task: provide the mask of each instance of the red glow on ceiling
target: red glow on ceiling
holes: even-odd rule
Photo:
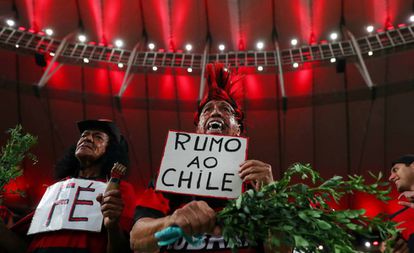
[[[329,0],[319,0],[317,1],[311,1],[312,5],[312,21],[311,26],[312,24],[311,30],[314,35],[315,39],[318,40],[321,38],[326,31],[322,31],[328,26],[326,26],[326,22],[327,12],[329,11],[327,7],[327,1]]]
[[[122,13],[121,12],[121,5],[123,1],[104,1],[103,20],[103,33],[106,39],[107,39],[106,43],[108,43],[112,42],[116,39],[122,39],[120,34],[118,34],[121,29],[122,29],[119,24]]]
[[[191,76],[187,74],[189,73],[184,73],[180,75],[176,75],[177,86],[178,92],[178,96],[180,100],[191,100],[193,101],[198,99],[198,96],[200,84],[200,80],[199,76]]]
[[[307,1],[295,0],[293,0],[292,6],[296,6],[295,15],[295,20],[299,20],[299,24],[298,28],[301,31],[297,31],[299,36],[300,33],[300,41],[309,41],[309,43],[311,43],[316,40],[315,39],[314,32],[313,34],[311,23],[310,13],[309,6],[305,3],[307,3]]]
[[[174,49],[176,49],[176,43],[178,43],[178,47],[182,47],[183,48],[188,41],[185,41],[188,33],[189,32],[188,27],[192,25],[192,22],[187,18],[191,17],[191,11],[195,10],[191,8],[197,8],[193,5],[197,5],[196,1],[188,0],[183,0],[179,1],[172,1],[173,6],[172,7],[173,10],[171,19],[172,19],[171,35],[170,42],[173,46]],[[175,43],[171,43],[171,41],[177,42]]]
[[[47,20],[47,16],[48,17],[50,12],[52,11],[51,8],[53,4],[53,0],[40,0],[36,1],[33,1],[34,8],[33,23],[32,28],[38,31],[48,28],[53,28],[54,27],[50,27],[49,20]]]
[[[107,43],[103,29],[103,18],[101,10],[102,10],[101,1],[89,0],[87,2],[87,10],[90,15],[89,15],[92,19],[93,24],[92,24],[95,28],[93,31],[95,32],[97,37],[98,41],[105,43]]]
[[[110,90],[108,86],[110,79],[109,81],[108,71],[107,69],[97,68],[93,68],[85,67],[84,70],[85,74],[84,76],[85,92],[90,93],[106,95],[110,94]],[[116,91],[112,90],[114,95]]]
[[[392,20],[389,15],[389,11],[387,8],[387,2],[390,2],[388,1],[375,1],[375,4],[372,4],[371,7],[374,13],[374,23],[379,24],[383,24],[385,28],[386,27],[392,22]]]
[[[170,35],[171,28],[169,24],[170,24],[168,8],[168,4],[164,4],[166,3],[162,1],[151,1],[150,5],[151,9],[151,13],[157,17],[155,18],[161,22],[157,22],[158,27],[158,31],[157,32],[161,34],[162,38],[160,38],[164,44],[162,44],[166,46],[170,49],[174,49],[173,50],[176,48],[171,48],[171,45],[175,45],[174,44]]]
[[[36,22],[35,18],[34,17],[34,5],[32,0],[24,0],[24,6],[27,7],[23,10],[27,12],[22,15],[25,15],[27,17],[29,24],[30,27],[34,29],[36,28],[36,29],[38,28]]]
[[[246,97],[250,99],[259,99],[264,97],[265,95],[265,88],[266,86],[259,76],[260,75],[251,74],[250,75],[246,75],[242,80],[244,84]]]
[[[151,75],[151,80],[149,80],[148,84],[149,86],[153,86],[152,90],[156,93],[155,98],[162,99],[166,99],[175,100],[176,98],[176,92],[174,82],[175,82],[174,77],[174,75],[170,73],[163,73],[165,74],[157,74]],[[166,71],[167,72],[167,68]]]
[[[286,78],[285,86],[286,90],[286,94],[289,96],[300,96],[307,95],[311,94],[312,90],[312,81],[313,73],[311,68],[307,68],[310,67],[310,63],[304,63],[302,67],[303,69],[293,72],[289,72],[284,75],[288,78]]]
[[[240,51],[244,51],[245,49],[245,44],[243,39],[241,37],[239,40],[238,47],[239,52]]]
[[[113,96],[117,95],[122,85],[123,80],[125,73],[126,72],[119,70],[121,69],[114,69],[116,70],[111,70],[109,73],[112,85],[112,90]],[[126,88],[125,92],[123,95],[127,96],[131,93],[131,89]],[[132,85],[132,79],[131,81],[129,85]],[[115,68],[117,68],[116,65]],[[126,68],[126,66],[123,67]]]

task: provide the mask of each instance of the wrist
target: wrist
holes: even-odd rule
[[[106,226],[105,227],[108,233],[116,233],[122,230],[120,224],[118,222],[114,222],[114,223],[109,225],[109,224]]]
[[[176,225],[175,221],[175,217],[174,212],[172,215],[166,216],[165,222],[164,223],[163,228],[165,228]]]

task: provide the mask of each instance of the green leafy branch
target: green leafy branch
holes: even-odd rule
[[[1,148],[0,159],[0,195],[5,191],[4,186],[14,179],[22,175],[23,171],[20,167],[21,163],[26,156],[36,164],[37,160],[33,154],[29,152],[30,148],[37,143],[37,138],[28,133],[22,133],[22,125],[18,125],[14,128],[10,129],[7,131],[10,135],[10,136],[6,144]]]
[[[325,181],[309,164],[304,165],[298,163],[289,168],[281,179],[263,187],[260,191],[248,190],[237,199],[230,202],[218,215],[218,220],[223,226],[223,236],[232,248],[241,247],[239,238],[245,238],[252,246],[261,241],[265,241],[276,249],[283,245],[306,252],[316,252],[321,251],[320,245],[329,252],[338,252],[342,253],[353,252],[353,242],[355,234],[370,237],[374,232],[378,233],[383,240],[393,237],[398,233],[395,223],[379,215],[373,218],[364,217],[365,210],[332,210],[328,204],[333,201],[337,202],[347,194],[351,194],[356,191],[363,192],[373,195],[380,200],[385,201],[389,199],[390,188],[386,182],[382,182],[382,173],[377,176],[370,174],[376,181],[371,184],[367,184],[362,176],[349,176],[346,181],[340,176],[335,176]],[[302,183],[292,184],[291,180],[294,176],[298,176],[303,180],[311,181],[310,185]]]

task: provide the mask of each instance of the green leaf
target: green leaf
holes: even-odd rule
[[[243,195],[239,196],[239,198],[237,198],[236,202],[236,206],[237,210],[240,210],[243,197]]]
[[[309,246],[309,242],[301,236],[299,235],[294,235],[293,238],[294,236],[295,245],[298,247],[307,247]]]
[[[319,219],[315,221],[318,227],[323,230],[327,230],[331,228],[332,227],[328,222],[321,220],[320,221]]]

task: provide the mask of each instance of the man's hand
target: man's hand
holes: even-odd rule
[[[221,232],[219,227],[215,225],[216,219],[216,214],[214,210],[210,207],[209,207],[207,203],[203,201],[192,201],[181,208],[176,210],[170,217],[171,221],[170,222],[182,228],[184,232],[188,235],[196,235],[206,233],[211,233],[217,235]]]
[[[414,198],[414,191],[405,191],[400,194],[398,198],[399,200],[403,197],[410,201],[399,201],[398,204],[412,208],[414,208],[414,202],[413,204]]]
[[[99,194],[96,199],[101,205],[101,211],[103,215],[104,219],[104,226],[109,230],[117,227],[119,223],[119,220],[123,211],[124,205],[124,203],[121,197],[121,191],[119,190],[109,190],[103,194]]]
[[[257,160],[246,160],[245,162],[240,165],[239,174],[244,183],[250,181],[253,187],[257,190],[258,190],[264,185],[266,185],[272,182],[273,182],[273,178],[271,165],[268,164]]]

